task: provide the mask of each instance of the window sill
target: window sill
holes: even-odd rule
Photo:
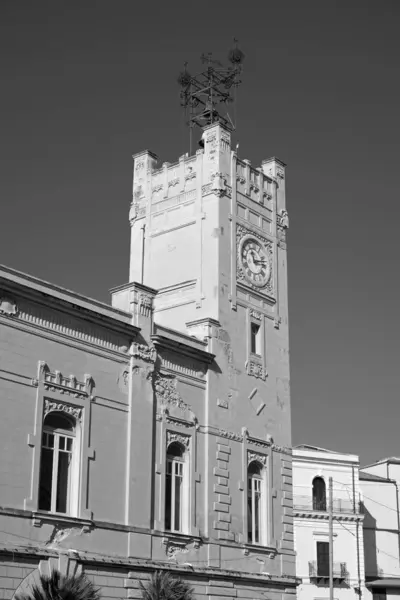
[[[183,548],[192,543],[195,549],[199,548],[202,540],[199,536],[187,534],[176,532],[162,531],[162,544],[166,546],[179,546]]]
[[[88,532],[93,526],[93,522],[90,520],[77,517],[73,517],[65,514],[59,513],[53,513],[45,511],[32,511],[32,524],[37,527],[41,527],[43,523],[60,523],[66,525],[73,526],[78,528],[82,528],[82,532]]]
[[[243,546],[243,554],[246,556],[257,553],[258,554],[265,554],[269,558],[274,558],[277,553],[277,548],[272,545],[258,545],[249,543],[245,543]]]

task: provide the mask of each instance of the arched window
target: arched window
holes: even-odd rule
[[[51,412],[44,418],[42,438],[39,493],[39,509],[51,512],[70,514],[74,511],[72,507],[73,501],[74,453],[76,455],[76,424],[73,418],[59,412]]]
[[[265,519],[264,514],[266,507],[266,501],[264,487],[264,470],[262,465],[256,461],[252,461],[248,467],[248,516],[247,520],[248,528],[248,542],[254,544],[259,544],[263,543],[263,527]]]
[[[185,528],[185,510],[186,490],[187,486],[186,477],[185,450],[181,444],[175,442],[170,444],[167,450],[166,473],[165,504],[165,529],[169,531],[179,532],[183,532]]]
[[[312,484],[313,504],[313,510],[318,511],[326,511],[326,488],[324,479],[321,477],[315,477]]]

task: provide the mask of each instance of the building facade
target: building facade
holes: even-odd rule
[[[329,504],[330,500],[329,479],[332,478],[333,550],[333,592],[335,600],[353,600],[366,597],[364,570],[363,519],[359,499],[359,460],[357,456],[339,453],[310,446],[299,446],[293,449],[293,492],[296,571],[298,576],[302,581],[297,590],[298,600],[320,600],[329,598]]]
[[[400,597],[400,523],[399,500],[400,468],[400,459],[396,457],[387,458],[365,467],[360,470],[360,485],[365,513],[364,524],[365,567],[367,586],[375,600],[383,600]]]
[[[134,156],[133,199],[131,209],[131,257],[129,282],[113,290],[109,306],[4,267],[0,272],[0,399],[2,404],[0,506],[1,595],[6,599],[52,565],[69,574],[81,569],[100,587],[104,598],[140,598],[139,582],[157,568],[173,570],[191,582],[197,596],[219,599],[227,597],[287,600],[295,597],[296,585],[293,535],[286,242],[285,167],[279,159],[264,160],[258,169],[239,159],[231,147],[230,132],[216,122],[203,130],[204,146],[193,156],[181,156],[178,162],[157,167],[155,154],[145,151]]]

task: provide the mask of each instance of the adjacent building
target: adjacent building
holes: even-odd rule
[[[364,570],[363,517],[359,500],[359,460],[357,455],[338,453],[317,447],[302,445],[293,449],[293,495],[296,562],[296,574],[302,580],[297,590],[298,600],[328,600],[330,567],[329,556],[329,505],[332,501],[333,527],[333,591],[335,600],[353,600],[366,597]],[[329,482],[332,478],[332,498],[330,495]]]
[[[390,457],[379,461],[360,470],[360,487],[362,495],[364,510],[364,535],[365,557],[365,570],[367,585],[373,596],[374,600],[387,600],[400,597],[400,523],[399,500],[400,468],[400,458]]]
[[[255,167],[232,151],[230,132],[219,122],[204,127],[203,146],[194,154],[160,166],[154,153],[146,151],[134,155],[133,199],[130,212],[131,250],[129,282],[111,291],[110,306],[5,267],[0,269],[0,401],[2,406],[0,475],[0,590],[5,599],[52,565],[67,573],[83,570],[102,590],[103,598],[140,598],[139,582],[160,567],[174,570],[193,584],[197,596],[219,600],[225,597],[286,600],[296,597],[292,504],[292,467],[289,372],[285,181],[285,163],[274,157]],[[337,545],[336,560],[345,564],[356,584],[352,561]],[[359,517],[355,504],[347,513],[346,526],[356,530]],[[315,558],[313,554],[301,567],[302,572]],[[317,519],[318,531],[323,530],[324,519]]]

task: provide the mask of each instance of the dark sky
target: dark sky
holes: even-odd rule
[[[287,201],[290,218],[289,245],[289,269],[293,444],[308,443],[360,454],[362,463],[400,453],[398,434],[400,419],[399,374],[400,306],[398,221],[399,217],[400,7],[398,0],[298,0],[238,2],[234,0],[191,2],[138,2],[134,0],[0,0],[0,262],[107,302],[109,288],[128,281],[129,235],[128,211],[131,198],[132,154],[149,147],[164,161],[174,161],[187,150],[176,78],[185,59],[196,72],[200,53],[210,51],[224,61],[234,36],[238,37],[246,58],[238,106],[238,133],[240,156],[256,163],[274,154],[287,163]]]

